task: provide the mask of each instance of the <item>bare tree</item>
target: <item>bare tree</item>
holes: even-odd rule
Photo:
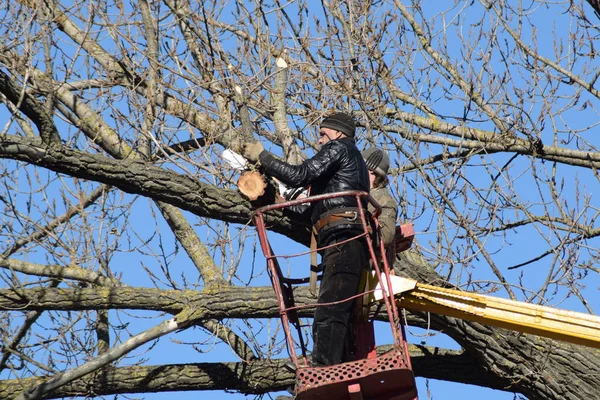
[[[329,109],[351,112],[359,122],[358,147],[376,144],[389,150],[394,164],[392,188],[401,205],[401,219],[414,221],[418,232],[415,249],[396,260],[396,268],[412,277],[430,283],[592,313],[597,305],[599,210],[592,197],[600,165],[596,130],[600,97],[595,45],[599,30],[596,1],[468,2],[371,1],[269,2],[163,0],[134,2],[23,0],[8,3],[0,13],[1,186],[0,331],[0,398],[31,399],[187,390],[223,390],[260,395],[281,390],[293,383],[293,375],[281,367],[287,356],[278,326],[277,311],[249,217],[256,206],[236,191],[238,172],[221,159],[221,152],[253,137],[261,140],[268,149],[296,163],[316,150],[316,126]],[[590,349],[435,315],[410,314],[409,324],[443,332],[462,346],[462,352],[414,344],[411,353],[415,375],[510,391],[532,399],[594,399],[600,386],[600,360]],[[307,244],[308,225],[285,213],[272,213],[269,228],[296,243]],[[159,359],[170,347],[194,359]],[[300,304],[312,301],[302,287],[295,296]],[[207,353],[223,355],[220,362],[208,361]]]

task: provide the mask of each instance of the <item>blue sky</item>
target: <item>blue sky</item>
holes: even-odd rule
[[[122,247],[110,261],[114,274],[122,274],[124,283],[152,288],[155,284],[145,272],[145,267],[158,275],[167,270],[179,288],[201,289],[202,285],[196,270],[171,236],[157,237],[156,232],[168,232],[169,228],[159,215],[155,222],[156,207],[150,201],[119,193],[106,198],[115,205],[133,202],[134,206],[121,214],[107,214],[107,224],[88,234],[100,243],[120,242]],[[467,193],[460,209],[470,215],[477,215],[479,196],[494,200],[502,190],[520,195],[534,213],[551,215],[559,212],[547,190],[537,186],[529,170],[528,160],[517,159],[514,170],[497,178],[498,186],[492,186],[492,175],[482,168],[462,179],[452,174],[436,175],[452,195],[463,189]],[[508,270],[510,266],[523,262],[546,250],[551,245],[558,245],[559,239],[550,228],[540,232],[532,225],[507,238],[501,235],[489,235],[485,248],[493,253],[506,278],[515,285],[522,284],[528,290],[516,291],[518,297],[523,300],[543,286],[552,257],[547,257],[524,268]],[[264,270],[264,259],[257,248],[254,230],[231,226],[229,236],[220,237],[225,225],[217,225],[214,231],[201,226],[203,221],[186,213],[197,229],[198,235],[207,242],[216,242],[223,238],[235,238],[238,242],[226,250],[214,248],[215,261],[234,284],[268,285],[268,278]],[[148,357],[146,364],[215,361],[233,361],[237,359],[226,346],[216,343],[197,328],[163,337],[155,346],[144,346],[133,353],[140,358]],[[397,84],[409,93],[421,93],[439,115],[451,122],[460,121],[469,107],[465,103],[448,97],[459,90],[420,84],[440,79],[443,74],[425,69],[428,59],[415,52],[410,65],[394,65],[395,70],[406,72]],[[418,240],[425,250],[435,254],[440,238],[434,201],[423,198],[419,190],[426,186],[417,172],[409,172],[398,178],[394,193],[397,199],[404,198],[402,217],[414,221]],[[443,5],[453,10],[443,19],[437,2],[422,2],[422,18],[436,20],[436,29],[432,32],[440,43],[448,21],[463,18],[463,30],[449,34],[446,49],[450,58],[466,70],[480,68],[485,62],[461,63],[464,49],[459,45],[460,35],[468,41],[475,40],[479,24],[486,29],[493,27],[494,19],[479,20],[477,14],[463,13],[467,1]],[[599,211],[593,194],[598,183],[593,171],[577,168],[562,168],[555,174],[558,185],[563,187],[560,200],[577,216],[580,209],[589,219]],[[600,145],[600,138],[591,126],[598,117],[591,98],[583,92],[578,106],[547,120],[540,137],[548,144],[553,142],[556,132],[587,129],[582,135],[595,146]],[[531,9],[531,25],[523,25],[525,38],[534,33],[540,38],[534,45],[544,56],[553,57],[556,43],[554,35],[574,23],[557,8],[537,6]],[[421,399],[483,398],[504,400],[513,399],[514,394],[466,385],[417,378]],[[462,284],[471,273],[478,282],[497,281],[483,259],[479,258],[471,264],[460,259],[439,266],[439,273],[449,273],[451,282]],[[110,315],[120,323],[131,323],[128,333],[136,334],[169,317],[158,313],[120,312]],[[585,312],[581,302],[563,285],[556,284],[543,300],[550,305]],[[42,180],[49,176],[55,181],[50,185],[33,182],[34,189],[45,193],[59,214],[64,205],[59,200],[62,196],[74,200],[72,193],[59,191],[62,184],[53,174],[43,171],[38,173]],[[246,398],[242,395],[220,392],[202,393],[182,393],[137,395],[130,397],[153,399],[168,397],[184,399],[202,397],[220,399]],[[419,336],[409,336],[409,342],[458,349],[456,343],[440,333],[424,339],[422,331],[411,328],[408,332],[419,332]],[[600,305],[597,293],[600,282],[596,275],[591,275],[580,289],[595,311]],[[277,329],[277,321],[257,321],[251,326],[262,340],[262,351],[268,350],[266,336]],[[301,251],[305,248],[272,234],[275,252]],[[440,145],[422,144],[418,146],[400,141],[410,151],[421,151],[423,156],[444,152]],[[101,29],[91,29],[93,36],[99,37],[106,48],[118,54],[119,50],[110,36]],[[513,76],[512,88],[516,92],[528,86],[531,77],[524,68],[523,76]],[[23,207],[29,207],[33,201],[29,195],[7,186],[6,191],[11,193]],[[316,135],[315,126],[305,126],[301,117],[290,117],[290,127],[296,122],[303,135]],[[130,236],[112,237],[109,228],[128,223]],[[460,240],[448,246],[459,256],[473,250]],[[307,262],[290,261],[288,267],[298,275],[305,275]],[[123,101],[121,110],[133,117],[125,122],[134,126],[140,116]],[[573,101],[573,93],[566,92],[553,106],[559,109]],[[548,164],[539,163],[538,178],[548,180],[552,171]],[[511,158],[511,154],[497,154],[485,160],[501,165]],[[391,154],[395,166],[402,166],[408,162],[399,150]],[[28,255],[29,260],[42,263],[49,260],[42,251]],[[526,109],[534,118],[547,104],[537,103]],[[564,60],[563,64],[574,70],[583,68],[581,60]],[[187,129],[176,127],[174,135],[187,140],[190,133]],[[225,6],[220,15],[227,22],[237,21]],[[497,214],[509,220],[523,218],[500,210]],[[367,131],[359,133],[359,147],[366,146]],[[185,77],[164,76],[185,87]],[[215,146],[211,161],[219,163],[220,147]],[[35,206],[44,207],[44,202],[35,197],[32,215],[36,220]],[[5,124],[9,117],[3,107],[0,111],[0,123]],[[497,53],[492,53],[489,63],[499,63],[503,58]],[[23,168],[15,172],[22,182],[28,181]],[[118,126],[117,118],[106,111],[106,120]],[[485,121],[474,125],[483,129],[493,129],[490,123]],[[194,161],[200,162],[211,157],[197,152]],[[241,260],[239,268],[232,277],[230,266]],[[322,8],[311,9],[312,16],[322,17]],[[232,34],[228,45],[235,49],[238,43]],[[507,119],[520,117],[516,108],[513,114],[502,115]],[[450,237],[461,233],[459,228],[445,232]],[[592,248],[598,248],[598,239],[585,243]],[[474,156],[467,167],[484,161]],[[196,171],[206,180],[212,179],[206,171]],[[133,127],[120,130],[131,135],[137,133]],[[275,27],[275,13],[265,16]],[[186,172],[175,163],[167,165],[181,172]],[[42,331],[48,320],[40,319],[39,326]],[[586,73],[593,74],[597,67],[592,64]],[[236,327],[241,330],[249,328],[236,321]],[[167,288],[164,277],[157,286]],[[291,46],[295,41],[289,37],[284,42]],[[77,61],[76,66],[85,69],[85,63]],[[557,137],[564,140],[569,135],[564,132]],[[591,206],[586,208],[586,196],[590,197]],[[66,136],[73,132],[62,125]],[[263,128],[271,131],[272,125],[264,124]],[[473,190],[468,184],[487,190]],[[192,346],[176,342],[197,342]],[[564,46],[573,45],[562,37]],[[69,238],[83,243],[85,238]],[[97,268],[92,259],[88,267]],[[588,258],[583,249],[582,262]],[[404,40],[417,42],[407,35]],[[499,291],[497,295],[506,297],[506,293]],[[382,42],[382,50],[390,43]],[[543,92],[535,94],[542,99]],[[384,344],[386,335],[380,335]],[[585,44],[581,50],[589,50]],[[382,4],[380,12],[386,11]]]

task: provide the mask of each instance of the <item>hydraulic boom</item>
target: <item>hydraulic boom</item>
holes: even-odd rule
[[[411,310],[429,312],[449,316],[516,331],[524,332],[591,347],[600,348],[600,317],[592,315],[542,306],[485,295],[426,285],[413,280],[392,275],[390,277],[392,291],[395,295],[397,307]],[[375,299],[382,301],[381,287],[378,283],[375,292]]]

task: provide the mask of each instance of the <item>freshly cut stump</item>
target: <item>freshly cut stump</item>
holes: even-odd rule
[[[261,196],[265,194],[265,190],[267,186],[267,184],[263,176],[259,172],[253,171],[249,171],[242,173],[238,181],[238,188],[242,194],[246,196],[251,201],[255,200]]]

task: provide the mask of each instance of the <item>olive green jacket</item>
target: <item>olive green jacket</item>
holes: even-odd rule
[[[370,190],[370,194],[373,198],[382,208],[382,212],[378,218],[380,226],[381,232],[385,247],[393,243],[396,229],[396,220],[398,213],[398,205],[386,187],[378,187]],[[374,212],[375,210],[373,206],[369,203],[369,211]]]

